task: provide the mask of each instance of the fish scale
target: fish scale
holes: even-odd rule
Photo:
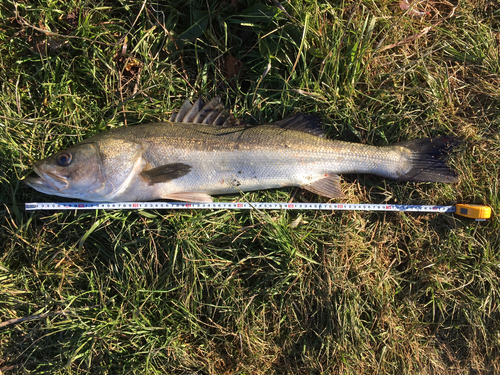
[[[152,167],[175,162],[189,163],[193,168],[193,172],[170,183],[169,190],[186,191],[196,184],[199,190],[208,194],[232,193],[237,191],[255,190],[281,187],[290,185],[303,186],[323,178],[330,173],[363,173],[374,170],[388,177],[393,168],[396,151],[388,152],[375,147],[371,148],[361,145],[335,142],[301,133],[289,136],[290,131],[276,132],[273,126],[260,126],[249,128],[241,126],[232,128],[230,132],[222,128],[205,126],[201,131],[199,126],[173,123],[171,124],[157,124],[156,131],[133,136],[134,140],[146,143],[147,152],[144,157]],[[347,163],[335,163],[345,159],[346,154],[350,155]],[[135,190],[141,187],[142,181],[138,180]],[[166,195],[170,191],[158,191],[159,195]],[[156,186],[152,188],[160,190],[164,186]],[[110,134],[115,137],[126,135]],[[181,130],[183,137],[178,137]]]

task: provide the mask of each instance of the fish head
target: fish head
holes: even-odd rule
[[[101,157],[97,145],[91,142],[76,145],[39,161],[32,167],[37,176],[30,176],[25,179],[25,183],[36,190],[46,194],[55,195],[63,197],[89,200],[89,197],[98,195],[107,185],[102,173],[102,167]]]

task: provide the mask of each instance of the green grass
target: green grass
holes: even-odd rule
[[[19,1],[5,0],[0,7],[0,372],[7,374],[337,374],[500,374],[500,220],[500,162],[500,13],[491,1],[463,0],[453,12],[451,3],[423,2],[416,6],[430,14],[419,19],[401,11],[397,2],[333,2],[299,1],[281,2],[288,16],[272,1],[207,2],[203,1]],[[344,176],[343,186],[348,202],[427,204],[478,203],[492,206],[493,219],[480,223],[452,215],[341,212],[175,211],[24,212],[24,202],[60,200],[37,193],[20,182],[36,160],[106,129],[165,119],[187,98],[220,96],[237,117],[251,123],[273,121],[297,112],[316,112],[324,116],[326,133],[332,138],[381,145],[414,138],[452,134],[464,139],[464,145],[449,160],[461,178],[455,185],[395,182],[364,175]],[[288,201],[296,190],[290,189],[244,193],[249,201]],[[324,201],[311,193],[297,191],[295,201]],[[237,194],[219,200],[241,199]]]

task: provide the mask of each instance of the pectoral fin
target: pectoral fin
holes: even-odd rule
[[[341,190],[340,181],[340,177],[335,174],[331,174],[324,178],[307,185],[301,187],[316,194],[330,198],[344,198],[345,196]]]
[[[158,167],[141,172],[140,174],[148,183],[150,185],[167,182],[181,177],[187,175],[191,170],[191,166],[183,163],[172,163],[164,165]]]

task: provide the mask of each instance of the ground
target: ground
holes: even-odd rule
[[[500,16],[496,2],[479,0],[443,2],[429,1],[230,1],[8,1],[0,3],[0,372],[7,374],[272,374],[500,374],[499,257],[500,165]],[[460,176],[457,184],[395,182],[368,175],[343,175],[342,187],[347,197],[341,202],[427,204],[479,203],[491,206],[494,217],[484,223],[451,214],[415,214],[372,212],[330,212],[234,211],[218,210],[167,211],[25,212],[25,202],[63,200],[38,193],[21,183],[34,162],[92,135],[116,127],[165,120],[188,98],[218,96],[239,120],[252,124],[271,122],[301,111],[321,115],[327,137],[366,144],[382,145],[429,136],[454,135],[464,142],[448,161]],[[294,187],[217,197],[219,201],[325,202],[322,198]]]

